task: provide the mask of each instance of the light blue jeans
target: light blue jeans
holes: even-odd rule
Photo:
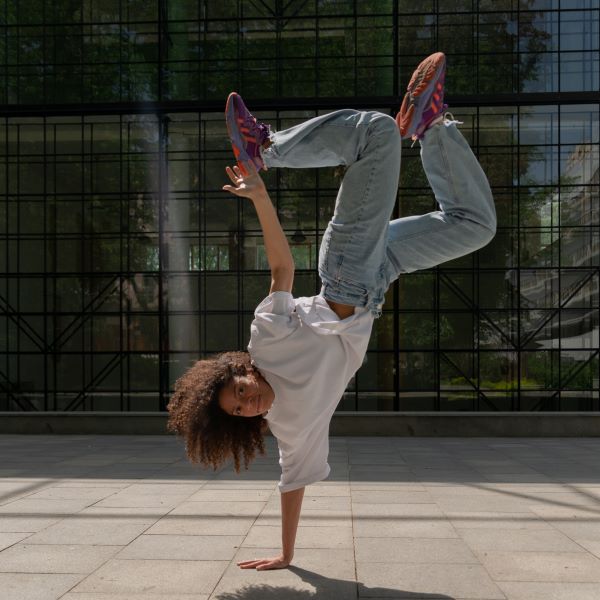
[[[321,292],[326,299],[345,304],[368,307],[376,318],[380,316],[385,294],[389,286],[400,274],[428,268],[475,251],[489,243],[496,231],[496,211],[488,181],[466,140],[456,127],[456,121],[447,120],[430,128],[420,142],[422,165],[441,210],[390,221],[398,190],[401,155],[401,137],[396,123],[390,116],[377,112],[345,109],[317,117],[285,130],[271,134],[272,145],[262,153],[266,167],[311,168],[343,165],[347,168],[337,196],[334,213],[325,231],[320,248],[318,268],[322,283]]]

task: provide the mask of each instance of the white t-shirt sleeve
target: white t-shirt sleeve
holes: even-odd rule
[[[285,338],[294,332],[299,327],[299,322],[294,312],[295,306],[292,293],[283,291],[275,291],[261,301],[255,310],[254,317],[250,327],[251,333],[248,349],[250,352],[257,351]]]
[[[285,447],[287,446],[278,439],[279,453],[280,457],[279,461],[282,471],[278,488],[281,493],[292,491],[327,478],[330,472],[330,467],[328,463],[329,444],[328,425],[326,429],[321,428],[302,443],[295,443],[293,448]]]

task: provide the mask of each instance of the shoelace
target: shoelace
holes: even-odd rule
[[[254,116],[249,116],[245,118],[238,115],[239,128],[246,142],[251,142],[259,146],[263,144],[270,134],[270,125],[266,125],[258,122]]]
[[[464,122],[455,119],[454,115],[448,111],[443,114],[443,119],[435,125],[439,125],[443,124],[447,126],[453,124],[464,124]],[[411,145],[411,149],[419,139],[423,139],[424,135],[421,137],[415,137]],[[447,117],[450,115],[451,119]]]

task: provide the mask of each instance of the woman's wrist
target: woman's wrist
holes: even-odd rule
[[[264,203],[266,202],[271,203],[271,200],[269,195],[266,189],[262,190],[260,190],[253,194],[250,198],[251,199],[253,203]]]

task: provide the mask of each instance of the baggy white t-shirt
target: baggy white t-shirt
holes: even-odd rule
[[[267,296],[256,308],[251,326],[251,337],[248,349],[252,361],[273,389],[275,397],[272,407],[265,416],[270,428],[278,443],[282,473],[279,485],[280,492],[291,491],[326,478],[331,470],[328,464],[330,420],[351,378],[362,364],[367,348],[374,320],[371,311],[365,307],[356,307],[353,315],[341,321],[322,295],[294,298],[290,292],[276,291]]]

